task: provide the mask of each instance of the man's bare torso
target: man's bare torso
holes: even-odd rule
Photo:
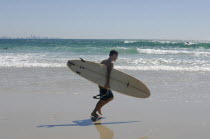
[[[103,64],[107,66],[112,65],[113,64],[111,60],[107,59],[104,60],[100,63]]]
[[[107,59],[104,60],[100,63],[103,64],[107,66],[107,70],[112,70],[113,68],[113,64],[111,60]],[[103,88],[104,87],[99,86],[99,88]]]

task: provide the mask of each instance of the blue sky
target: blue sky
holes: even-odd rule
[[[210,40],[210,7],[209,9],[210,1],[208,0],[0,0],[0,36],[25,37],[32,35],[43,36],[57,38],[76,39],[74,38],[83,39],[187,39],[206,40]]]

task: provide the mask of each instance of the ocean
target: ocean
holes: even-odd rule
[[[44,93],[59,94],[86,95],[86,98],[92,98],[92,96],[98,94],[98,89],[96,85],[84,79],[70,71],[66,64],[69,59],[77,59],[82,58],[89,61],[100,62],[108,57],[110,50],[114,49],[119,52],[118,60],[115,62],[114,67],[135,77],[147,85],[151,92],[151,97],[146,101],[155,102],[206,102],[210,101],[210,97],[209,93],[210,89],[209,85],[210,77],[210,42],[206,41],[185,41],[163,40],[93,40],[65,39],[21,39],[0,39],[0,85],[1,83],[0,93]],[[121,96],[126,100],[127,96]]]
[[[98,62],[108,57],[109,51],[113,49],[117,50],[119,54],[118,60],[117,60],[114,68],[124,70],[135,70],[139,71],[143,70],[154,71],[210,71],[210,41],[200,41],[166,40],[96,40],[92,39],[88,40],[78,39],[0,39],[0,67],[66,67],[66,62],[70,59],[77,59],[82,58],[86,60]]]

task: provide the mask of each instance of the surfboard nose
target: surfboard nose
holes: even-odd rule
[[[67,62],[67,66],[70,67],[72,65],[76,65],[70,61],[72,60],[70,60]]]

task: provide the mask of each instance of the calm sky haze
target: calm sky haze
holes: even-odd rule
[[[0,0],[0,36],[23,37],[27,37],[32,34],[34,35],[46,37],[70,39],[161,39],[210,40],[210,0]]]

